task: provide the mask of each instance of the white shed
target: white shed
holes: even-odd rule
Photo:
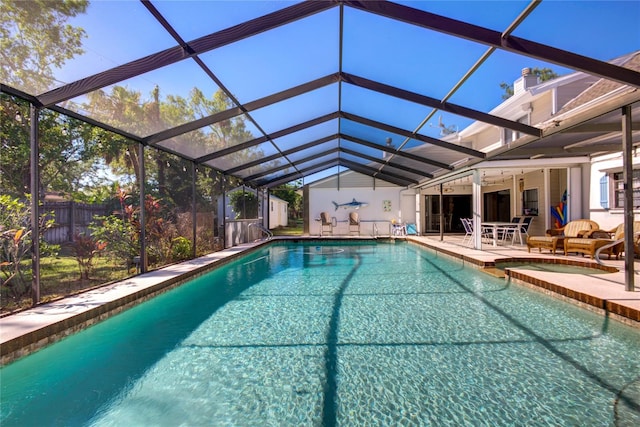
[[[286,227],[288,224],[288,202],[285,201],[273,195],[269,195],[269,228],[274,229],[280,226]]]

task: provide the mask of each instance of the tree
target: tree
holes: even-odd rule
[[[88,0],[69,0],[54,2],[47,0],[1,0],[0,5],[0,81],[32,93],[40,93],[51,88],[55,70],[75,56],[83,53],[82,42],[86,35],[83,29],[65,24],[67,20],[87,11]],[[125,180],[135,184],[140,180],[138,143],[120,135],[92,126],[74,123],[55,112],[44,110],[40,113],[39,140],[41,147],[41,175],[47,189],[94,201],[109,195],[111,183],[104,185],[107,176],[125,186]],[[141,92],[117,85],[108,90],[91,91],[80,105],[68,100],[67,106],[70,110],[85,111],[89,117],[137,135],[145,136],[236,107],[230,98],[220,90],[209,97],[195,87],[187,98],[170,95],[163,96],[157,86],[146,99]],[[0,93],[0,139],[3,153],[0,157],[0,178],[14,196],[19,197],[30,190],[29,145],[28,104]],[[148,193],[162,198],[169,208],[192,205],[191,182],[184,177],[192,165],[176,156],[146,148],[145,152]],[[244,117],[240,115],[161,143],[171,149],[173,144],[188,145],[196,157],[255,138],[246,128]],[[198,173],[198,194],[207,194],[201,202],[210,203],[214,199],[211,189],[219,189],[220,174],[208,167],[206,173]],[[220,169],[262,157],[262,151],[257,147],[224,156]],[[17,112],[24,118],[21,124],[14,120]],[[233,178],[227,184],[238,185]]]
[[[160,88],[156,87],[151,93],[149,99],[144,99],[141,93],[121,86],[114,86],[110,93],[100,90],[89,94],[89,102],[79,108],[89,112],[90,116],[106,123],[139,135],[147,135],[232,108],[234,103],[219,89],[209,100],[198,88],[192,89],[188,98],[170,95],[163,99]],[[147,149],[148,160],[146,169],[150,192],[162,198],[168,207],[183,206],[191,206],[191,184],[189,179],[184,179],[189,175],[190,165],[176,156],[164,152]],[[252,139],[253,135],[246,128],[244,118],[240,116],[219,123],[212,124],[208,128],[195,130],[186,135],[181,135],[163,143],[170,148],[175,144],[187,144],[195,157],[224,148]],[[100,131],[100,142],[104,150],[104,159],[116,175],[132,174],[137,182],[139,178],[137,143],[105,131]],[[225,163],[240,163],[261,157],[261,151],[256,148],[225,157]],[[198,179],[205,179],[207,183],[197,183],[198,188],[217,188],[220,176],[208,167],[208,173],[198,175]]]
[[[559,76],[554,71],[548,68],[539,68],[537,67],[532,69],[532,73],[538,77],[540,82],[551,80]],[[513,84],[509,84],[505,82],[500,83],[500,87],[504,92],[501,99],[505,100],[511,97],[514,93]]]
[[[31,93],[40,93],[50,88],[51,83],[54,79],[53,70],[60,67],[68,60],[82,53],[82,40],[86,35],[84,29],[66,24],[68,19],[86,11],[88,0],[51,1],[47,0],[1,0],[0,5],[0,81]]]
[[[29,160],[30,152],[28,128],[21,120],[16,120],[15,117],[24,117],[28,108],[25,103],[5,94],[0,94],[0,181],[2,185],[2,193],[13,197],[20,198],[26,193],[30,192],[30,165]]]
[[[66,24],[69,19],[85,12],[88,4],[88,0],[70,0],[53,2],[48,0],[1,0],[0,5],[0,82],[36,94],[50,89],[54,80],[54,69],[59,68],[68,60],[82,53],[82,39],[86,37],[84,29]],[[19,198],[30,191],[29,144],[28,105],[2,93],[0,99],[0,139],[2,146],[2,154],[0,158],[0,178],[3,183],[3,193]],[[40,135],[43,154],[42,158],[46,158],[48,150],[52,149],[62,136],[61,132],[62,126],[55,126],[51,129],[47,129],[46,135]],[[57,120],[59,116],[50,112],[40,116],[42,121]],[[55,171],[56,167],[48,158],[44,165],[50,165],[49,171]],[[56,172],[69,171],[69,168],[59,167]],[[42,176],[45,183],[49,177],[46,170]],[[17,113],[20,113],[21,120],[16,122]]]
[[[242,190],[238,190],[229,194],[229,203],[235,213],[235,219],[252,219],[258,217],[258,205],[259,205],[257,196],[252,192]]]
[[[40,158],[39,162],[41,178],[40,194],[49,191],[61,192],[67,194],[79,193],[86,182],[97,173],[99,159],[95,152],[100,148],[98,142],[93,136],[93,127],[73,119],[66,118],[60,114],[51,110],[44,109],[39,112],[39,130],[38,139],[40,150]],[[28,110],[24,102],[3,93],[0,97],[0,140],[2,144],[2,155],[0,155],[0,179],[2,183],[3,193],[20,198],[26,193],[30,193],[30,152]],[[15,118],[18,112],[21,118],[18,122]]]

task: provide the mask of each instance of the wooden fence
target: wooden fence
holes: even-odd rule
[[[44,233],[44,240],[49,243],[54,244],[59,244],[72,241],[74,234],[84,233],[90,234],[89,226],[92,222],[96,222],[95,217],[107,215],[112,212],[107,212],[107,206],[103,204],[88,204],[73,202],[46,202],[41,208],[43,213],[48,213],[47,219],[55,219],[55,225]]]

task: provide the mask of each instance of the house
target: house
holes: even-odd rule
[[[453,232],[464,232],[460,218],[473,217],[483,221],[508,221],[515,216],[533,216],[529,234],[541,234],[561,222],[579,218],[591,218],[605,228],[612,228],[623,221],[621,136],[619,113],[611,105],[632,105],[636,110],[640,109],[640,96],[636,88],[580,72],[573,73],[543,82],[528,68],[524,68],[519,78],[513,82],[514,94],[491,111],[491,115],[542,129],[543,139],[480,121],[444,136],[444,141],[484,153],[485,159],[459,158],[453,162],[454,169],[423,180],[415,186],[403,187],[349,171],[309,185],[309,232],[314,235],[314,222],[322,211],[331,211],[338,226],[346,221],[347,211],[332,209],[332,201],[343,203],[355,200],[370,203],[362,213],[365,234],[374,234],[373,225],[381,221],[416,222],[419,233]],[[640,69],[640,50],[612,60],[612,64],[636,70]],[[426,158],[439,147],[425,144],[406,151]],[[639,189],[633,205],[640,208],[640,170],[634,173],[634,187]],[[591,123],[574,130],[571,126],[584,122],[586,114]],[[637,131],[632,133],[633,143],[640,142]],[[632,162],[640,164],[640,160],[634,149]],[[389,200],[391,209],[384,210]]]
[[[517,132],[480,122],[475,122],[457,134],[448,136],[448,140],[487,153],[487,158],[468,167],[463,167],[419,185],[421,210],[424,214],[423,232],[433,232],[439,229],[440,208],[439,203],[441,193],[445,214],[451,214],[448,231],[458,231],[459,218],[476,216],[485,221],[509,221],[511,217],[525,215],[534,217],[530,230],[530,234],[544,234],[545,230],[557,224],[557,208],[564,205],[564,221],[580,218],[591,218],[603,227],[614,227],[622,221],[621,190],[622,155],[620,131],[615,116],[606,123],[566,132],[562,137],[542,139],[528,145],[518,143],[527,138]],[[622,96],[638,97],[636,89],[580,72],[574,73],[541,83],[525,67],[520,78],[514,82],[514,95],[490,112],[490,114],[548,130],[571,122],[584,111],[597,112],[600,105],[607,105],[613,99]],[[616,65],[636,69],[640,68],[640,51],[610,61]],[[474,183],[478,189],[477,198],[473,196]],[[636,131],[634,142],[638,143],[638,135]],[[634,163],[638,161],[634,151]]]
[[[604,229],[612,229],[624,221],[624,209],[623,202],[624,198],[623,165],[623,158],[622,151],[598,155],[594,155],[591,160],[590,175],[590,184],[588,211],[589,218],[595,221]],[[610,98],[616,95],[625,86],[615,82],[602,79],[578,95],[559,112],[558,116],[575,113],[579,109],[589,108],[596,104],[605,102]],[[640,156],[635,148],[640,140],[640,131],[637,125],[638,119],[636,114],[632,119],[634,124],[632,133],[632,140],[634,147],[629,161],[632,165],[633,185],[633,210],[640,209]],[[617,64],[640,72],[640,52],[635,52],[629,55],[617,59]],[[607,143],[605,137],[600,137],[590,140],[586,140],[581,143],[586,146]],[[621,140],[613,135],[614,143],[621,145]],[[635,221],[639,219],[639,215],[634,212]]]

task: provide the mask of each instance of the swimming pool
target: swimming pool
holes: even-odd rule
[[[537,292],[490,277],[410,243],[346,244],[274,243],[3,368],[0,372],[1,388],[0,425],[129,426],[218,426],[273,425],[281,426],[426,425],[581,425],[637,425],[640,421],[640,331]]]

